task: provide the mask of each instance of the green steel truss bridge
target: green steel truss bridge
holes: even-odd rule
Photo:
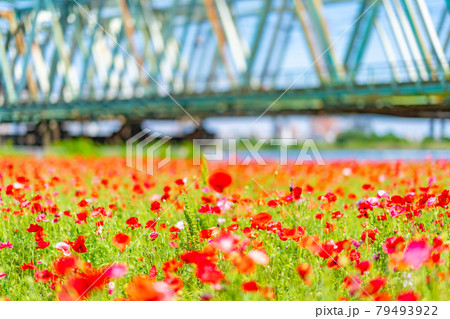
[[[55,121],[124,118],[133,121],[146,118],[174,118],[218,116],[331,113],[373,113],[420,117],[450,117],[449,78],[450,0],[226,0],[28,0],[0,1],[0,122],[39,123],[43,121]]]

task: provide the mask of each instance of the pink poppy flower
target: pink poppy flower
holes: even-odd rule
[[[159,233],[157,232],[153,232],[151,233],[150,233],[149,237],[150,237],[153,242],[159,235]]]
[[[368,203],[373,207],[375,207],[379,206],[379,202],[378,198],[374,197],[370,197],[365,201]]]
[[[69,256],[71,255],[70,250],[70,245],[64,242],[60,242],[55,245],[56,249],[62,251],[65,256]]]
[[[248,253],[248,257],[250,257],[256,264],[263,265],[267,265],[269,262],[269,257],[266,253],[265,251],[259,250],[252,250]]]
[[[404,252],[403,261],[407,264],[413,269],[419,269],[426,261],[430,257],[431,251],[430,247],[428,245],[425,240],[414,240],[409,243]]]
[[[0,243],[0,249],[10,248],[11,250],[13,247],[13,246],[9,241],[5,243],[1,242]]]
[[[108,287],[108,291],[109,295],[112,295],[114,293],[115,289],[115,283],[113,282],[109,282]]]
[[[35,222],[36,220],[36,223],[42,222],[46,222],[49,220],[45,217],[47,216],[43,213],[41,214],[40,214],[36,217]]]
[[[115,264],[111,266],[106,270],[105,274],[108,278],[112,278],[112,279],[124,277],[126,275],[128,268],[125,264]]]
[[[390,215],[394,218],[398,217],[406,211],[406,208],[398,205],[395,205],[391,207],[389,211]]]
[[[428,207],[431,206],[436,203],[438,199],[435,197],[430,197],[427,201],[427,205]]]
[[[217,205],[220,209],[221,211],[225,211],[231,208],[232,202],[228,201],[226,197],[222,197],[222,198],[218,200]]]
[[[378,190],[380,191],[377,191],[377,197],[381,199],[382,198],[384,198],[389,199],[389,195],[387,191],[382,190]]]

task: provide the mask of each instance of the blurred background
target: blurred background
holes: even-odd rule
[[[450,116],[449,71],[450,51],[450,0],[110,0],[0,0],[0,141],[2,148],[38,152],[57,146],[84,154],[105,147],[119,146],[145,128],[173,137],[174,144],[198,138],[294,138],[300,142],[312,137],[327,158],[422,159],[429,157],[450,158],[450,128],[446,121]]]

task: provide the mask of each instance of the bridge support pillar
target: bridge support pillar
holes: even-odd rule
[[[62,129],[61,123],[56,121],[43,121],[36,125],[35,129],[25,136],[24,140],[24,144],[32,145],[49,146],[53,142],[58,141],[67,137],[67,135]]]
[[[119,143],[127,140],[133,136],[137,134],[142,130],[141,125],[141,121],[138,121],[124,120],[121,129],[112,135],[111,140],[110,140],[112,144],[117,144]]]
[[[434,134],[435,120],[434,118],[430,118],[429,134],[429,138],[432,139],[434,139]]]
[[[285,120],[284,116],[281,116],[281,115],[272,118],[274,126],[274,137],[279,139],[282,138],[283,134],[283,129]]]
[[[49,126],[47,121],[43,121],[37,125],[36,130],[36,137],[37,135],[36,144],[38,145],[45,146],[49,146],[51,141],[51,138]]]
[[[55,141],[59,141],[62,137],[62,131],[60,127],[60,123],[59,123],[55,121],[51,121],[49,122],[49,126],[50,136],[51,142]]]
[[[28,124],[27,125],[27,132],[25,136],[24,137],[24,145],[33,146],[33,145],[37,145],[36,141],[37,141],[35,132],[36,130],[36,126],[30,123]]]

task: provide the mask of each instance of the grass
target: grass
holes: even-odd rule
[[[15,300],[61,300],[61,290],[76,289],[69,284],[71,279],[86,276],[89,272],[88,262],[94,270],[117,263],[127,264],[127,272],[122,278],[101,279],[99,287],[74,296],[92,300],[112,300],[136,296],[136,288],[131,282],[149,274],[153,265],[158,270],[155,281],[164,283],[175,295],[168,294],[171,299],[186,300],[334,300],[345,298],[352,300],[394,299],[406,292],[422,300],[449,300],[450,294],[448,287],[450,261],[447,249],[449,226],[448,202],[443,208],[435,204],[420,206],[420,198],[437,197],[449,184],[449,161],[407,162],[335,162],[322,167],[309,164],[301,166],[254,165],[227,167],[217,163],[209,163],[207,168],[193,167],[188,160],[174,160],[152,177],[125,166],[124,157],[47,156],[41,159],[18,155],[0,157],[1,199],[0,242],[12,242],[13,248],[0,249],[0,273],[7,273],[0,281],[0,298]],[[79,263],[76,269],[45,282],[36,277],[36,272],[46,269],[56,275],[55,262],[63,254],[54,247],[59,242],[74,241],[80,236],[85,236],[86,253],[77,253],[72,247],[71,256],[76,256]],[[425,240],[428,255],[416,269],[406,262],[404,255],[411,242]],[[209,188],[208,178],[219,168],[226,169],[234,181],[221,195]],[[383,205],[367,211],[367,218],[360,216],[356,200],[372,198],[381,189],[389,192],[390,197]],[[349,247],[339,252],[334,251],[326,258],[319,257],[314,244],[307,241],[308,235],[315,235],[315,241],[320,244],[349,240]],[[413,202],[400,204],[408,210],[395,218],[389,214],[393,194],[403,197],[414,190]],[[253,224],[261,212],[269,213],[273,220],[281,223],[280,230],[268,231]],[[224,276],[213,285],[196,272],[206,264],[216,268]],[[194,248],[210,252],[206,261],[196,261],[197,265],[183,261],[182,255]],[[223,197],[232,204],[228,210],[222,209],[220,215],[197,212],[202,205],[216,206]],[[43,226],[44,241],[51,244],[43,249],[36,249],[35,234],[27,231],[31,223]],[[388,254],[382,249],[387,239],[392,236],[404,238],[405,243],[393,254]],[[111,241],[118,232],[131,236],[131,242],[123,253]],[[232,252],[224,252],[216,246],[226,236],[237,236]],[[268,265],[258,264],[247,258],[253,250],[263,251],[269,258]],[[432,242],[438,235],[443,241],[438,263],[431,260]],[[291,177],[294,185],[303,189],[300,200],[287,200]],[[370,290],[370,281],[382,277],[385,283],[380,290],[367,297],[364,290]],[[348,276],[362,280],[353,294],[344,282]],[[149,220],[157,220],[156,232],[160,235],[154,240],[149,237],[151,230],[144,228]],[[311,266],[311,273],[302,278],[296,269],[301,263]],[[163,271],[164,264],[172,260],[182,263],[180,269]],[[201,230],[213,228],[214,232],[210,238],[201,240],[196,229]],[[374,242],[361,240],[363,232],[376,229]],[[243,284],[253,280],[259,289],[253,292],[244,291]],[[361,276],[357,264],[368,260],[371,268]],[[126,222],[133,216],[143,225],[132,230]],[[143,289],[137,295],[143,298],[155,297],[153,291]],[[37,269],[21,270],[21,266],[32,259]],[[295,237],[284,238],[282,229],[295,229]],[[338,198],[335,202],[319,197],[331,192]],[[186,225],[180,232],[170,228],[181,221]],[[86,222],[77,223],[79,213],[87,213]],[[160,212],[150,209],[156,200],[161,204]],[[170,187],[169,198],[161,200],[165,187]],[[108,281],[115,282],[114,292],[108,293]],[[334,211],[342,211],[343,218],[332,219]],[[339,261],[339,267],[331,267],[327,262],[333,259]],[[102,234],[96,234],[100,220],[103,224]],[[36,218],[42,214],[48,221],[36,222]],[[267,204],[276,199],[280,205],[272,207]],[[238,230],[225,230],[233,224],[238,224]],[[83,199],[90,201],[86,207],[80,207]],[[333,224],[332,231],[326,231],[328,223]],[[306,228],[306,233],[300,234],[299,226]],[[211,276],[212,270],[206,267],[205,274]],[[102,206],[105,214],[97,214]],[[350,241],[360,242],[358,248]],[[324,214],[322,219],[317,219],[317,214]]]

